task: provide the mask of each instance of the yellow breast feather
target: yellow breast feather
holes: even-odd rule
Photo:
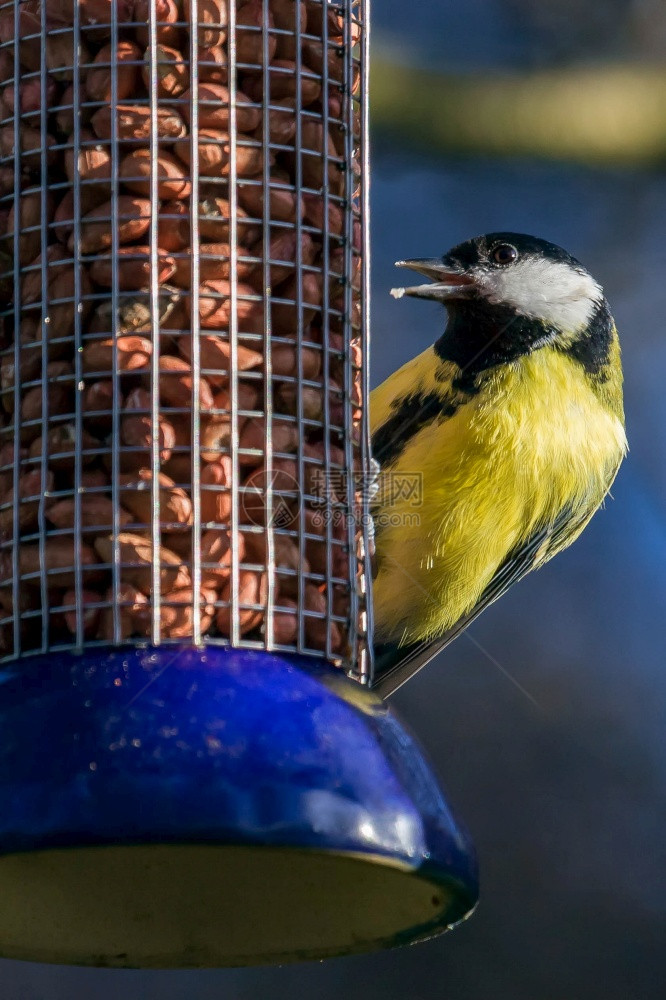
[[[440,360],[431,348],[399,371],[371,395],[373,436],[395,415],[397,401],[409,392],[412,399],[441,397],[443,417],[420,426],[416,404],[410,417],[416,433],[405,432],[404,445],[383,472],[382,506],[377,509],[377,577],[373,586],[377,641],[396,640],[402,644],[430,638],[448,630],[473,607],[505,559],[540,528],[554,522],[561,511],[571,511],[570,530],[561,531],[552,548],[545,546],[537,561],[544,561],[573,540],[604,498],[627,446],[622,420],[601,393],[591,391],[589,378],[581,367],[556,349],[544,348],[487,374],[482,390],[468,397],[456,384],[457,366]],[[419,484],[419,501],[403,485],[410,479]]]

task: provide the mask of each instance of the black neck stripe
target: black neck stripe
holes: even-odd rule
[[[394,462],[404,449],[406,445],[424,426],[437,420],[446,419],[453,415],[464,399],[453,401],[435,392],[411,394],[394,400],[391,405],[391,415],[372,435],[372,455],[383,467]]]
[[[442,358],[453,362],[459,366],[467,379],[471,379],[489,368],[508,363],[530,353],[534,345],[555,337],[556,329],[537,320],[518,314],[512,307],[488,303],[484,298],[451,304],[449,311],[449,322],[443,334],[435,344],[435,351]]]
[[[608,365],[610,358],[610,351],[614,334],[612,317],[607,303],[605,298],[598,303],[586,328],[569,345],[560,347],[556,341],[554,346],[578,362],[589,375],[604,380],[608,377]]]
[[[469,385],[475,377],[491,367],[512,362],[549,342],[554,347],[578,361],[588,373],[598,376],[608,362],[613,335],[613,323],[607,302],[603,299],[598,303],[587,326],[576,334],[571,342],[560,345],[558,328],[534,318],[518,314],[511,307],[488,303],[484,298],[451,303],[449,310],[449,322],[443,334],[434,345],[435,351],[440,358],[455,363],[461,368],[465,382]]]

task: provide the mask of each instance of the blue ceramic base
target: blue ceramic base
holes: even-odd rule
[[[78,658],[67,653],[28,659],[0,673],[0,955],[36,960],[101,965],[184,967],[246,964],[320,957],[405,943],[437,934],[469,913],[478,894],[473,847],[452,814],[418,746],[383,702],[324,663],[311,659],[212,647],[201,649],[99,649]]]

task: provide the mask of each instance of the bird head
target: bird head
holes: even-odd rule
[[[442,257],[398,261],[396,265],[416,271],[429,279],[429,283],[391,290],[395,297],[409,296],[441,302],[449,311],[449,327],[438,344],[445,356],[467,365],[472,355],[480,368],[512,360],[548,344],[563,349],[588,342],[595,348],[593,362],[599,363],[599,337],[608,341],[611,335],[612,320],[601,286],[579,262],[562,248],[540,238],[509,232],[497,232],[474,238],[455,247]]]

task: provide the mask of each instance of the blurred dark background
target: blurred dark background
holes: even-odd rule
[[[407,141],[383,112],[374,132],[372,178],[373,240],[373,383],[434,340],[443,319],[435,305],[390,300],[396,258],[439,254],[469,236],[496,229],[526,231],[562,244],[584,262],[605,285],[623,340],[630,452],[607,504],[573,548],[518,586],[394,698],[394,706],[422,739],[453,802],[471,830],[480,854],[483,898],[474,917],[451,934],[419,946],[376,955],[273,969],[161,973],[84,970],[0,962],[0,994],[4,1000],[182,1000],[248,1000],[315,995],[323,1000],[385,1000],[439,996],[448,1000],[649,1000],[663,996],[666,977],[666,668],[666,395],[663,390],[666,361],[666,164],[622,158],[585,166],[585,157],[527,159],[478,155],[473,158]],[[666,54],[666,11],[659,0],[421,0],[384,0],[373,5],[373,55],[438,72],[483,78],[536,71],[615,65],[659,67]]]

